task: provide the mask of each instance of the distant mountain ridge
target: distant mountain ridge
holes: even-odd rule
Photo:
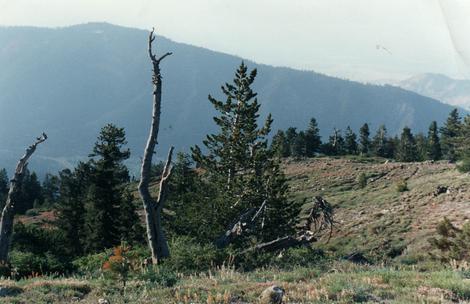
[[[448,104],[470,110],[470,80],[466,80],[454,79],[441,74],[433,74],[429,73],[414,76],[410,78],[397,83],[398,86],[417,93],[421,95],[440,100]]]
[[[103,23],[92,23],[56,29],[25,27],[0,27],[0,167],[7,167],[10,172],[27,145],[44,130],[50,139],[39,149],[32,162],[33,169],[43,171],[57,169],[72,165],[89,154],[101,127],[109,121],[125,128],[132,155],[130,166],[136,168],[143,150],[149,127],[151,111],[151,69],[147,52],[147,32]],[[259,69],[254,88],[258,93],[263,119],[270,111],[274,119],[273,131],[291,126],[305,128],[311,116],[317,118],[323,137],[327,136],[335,126],[344,130],[349,124],[356,131],[365,122],[370,123],[373,132],[378,125],[385,123],[390,133],[397,133],[406,125],[417,131],[425,131],[432,120],[443,121],[452,108],[435,100],[392,86],[367,85],[331,77],[312,72],[270,66],[246,61],[249,67]],[[155,46],[157,54],[172,50],[173,54],[162,63],[163,85],[163,112],[157,157],[164,157],[169,145],[175,145],[178,150],[186,150],[193,144],[200,143],[207,133],[214,131],[213,110],[207,99],[208,93],[221,98],[220,85],[231,80],[241,58],[157,37]]]

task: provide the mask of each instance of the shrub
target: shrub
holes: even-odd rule
[[[176,237],[171,240],[170,245],[170,249],[171,255],[169,259],[165,260],[164,264],[174,271],[186,273],[202,271],[207,271],[210,267],[222,265],[226,256],[225,252],[216,248],[213,244],[201,244],[194,239],[189,237]]]
[[[25,252],[14,250],[10,254],[11,271],[14,276],[19,278],[46,274],[61,273],[69,269],[69,265],[62,261],[50,253],[46,253],[42,255],[40,255],[30,252]]]
[[[103,252],[89,255],[81,257],[73,261],[72,264],[74,267],[76,272],[81,275],[87,275],[96,276],[101,274],[101,268],[107,256],[111,255],[111,249]]]
[[[164,287],[172,287],[177,283],[178,279],[175,273],[166,267],[162,266],[152,266],[147,269],[143,270],[140,274],[137,275],[136,278],[150,284],[158,285]]]
[[[443,261],[448,262],[451,260],[463,261],[470,262],[470,223],[467,223],[460,229],[456,227],[446,218],[443,220],[437,225],[436,230],[438,237],[433,237],[429,239],[429,243],[436,249],[438,253],[432,255]]]
[[[460,172],[465,173],[470,172],[470,156],[466,155],[457,165],[457,168]]]
[[[26,211],[25,214],[26,216],[31,217],[39,215],[39,213],[37,209],[30,209]]]
[[[366,187],[367,183],[367,179],[366,175],[362,172],[362,174],[361,172],[357,179],[358,186],[362,189]]]
[[[0,261],[0,278],[6,278],[11,276],[11,265],[7,263]]]
[[[397,191],[400,192],[404,192],[409,190],[408,185],[406,180],[403,179],[401,180],[397,183]]]
[[[12,267],[16,269],[19,276],[28,276],[37,273],[41,274],[60,273],[65,273],[71,271],[72,267],[70,257],[67,253],[66,243],[64,235],[59,231],[55,229],[51,229],[43,228],[32,225],[25,225],[21,223],[17,223],[14,227],[14,232],[12,238],[12,253],[10,256]]]
[[[130,248],[124,244],[113,249],[113,253],[103,264],[102,268],[104,273],[110,277],[119,280],[122,284],[123,288],[125,288],[127,280],[128,280],[129,274],[133,267],[132,262],[130,258],[129,253]]]

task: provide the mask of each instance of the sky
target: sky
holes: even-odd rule
[[[0,0],[0,25],[26,25],[52,27],[60,27],[89,22],[105,22],[144,29],[156,28],[158,33],[171,39],[243,57],[261,63],[315,71],[339,77],[368,82],[383,82],[398,81],[419,73],[441,73],[456,78],[470,78],[470,0],[235,0],[23,0]]]

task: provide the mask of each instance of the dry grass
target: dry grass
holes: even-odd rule
[[[465,274],[450,270],[418,271],[411,268],[393,269],[377,266],[357,265],[346,262],[333,262],[316,275],[310,276],[312,269],[300,268],[289,271],[284,271],[269,269],[245,273],[241,273],[229,268],[223,268],[200,274],[182,277],[176,286],[169,288],[159,287],[147,282],[133,280],[122,295],[114,282],[101,279],[94,280],[39,278],[17,282],[0,280],[0,286],[18,289],[18,293],[8,297],[0,297],[0,303],[79,303],[96,304],[99,298],[108,299],[112,304],[135,303],[209,303],[257,303],[258,297],[264,289],[274,284],[281,286],[286,290],[285,303],[456,303],[467,303],[470,298],[470,283]]]

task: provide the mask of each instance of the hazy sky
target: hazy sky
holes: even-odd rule
[[[0,0],[0,25],[64,26],[86,22],[105,21],[116,24],[147,29],[155,26],[159,33],[171,39],[237,55],[263,63],[320,71],[329,74],[360,80],[400,79],[409,75],[426,72],[444,73],[450,76],[470,79],[470,0],[166,0]]]

